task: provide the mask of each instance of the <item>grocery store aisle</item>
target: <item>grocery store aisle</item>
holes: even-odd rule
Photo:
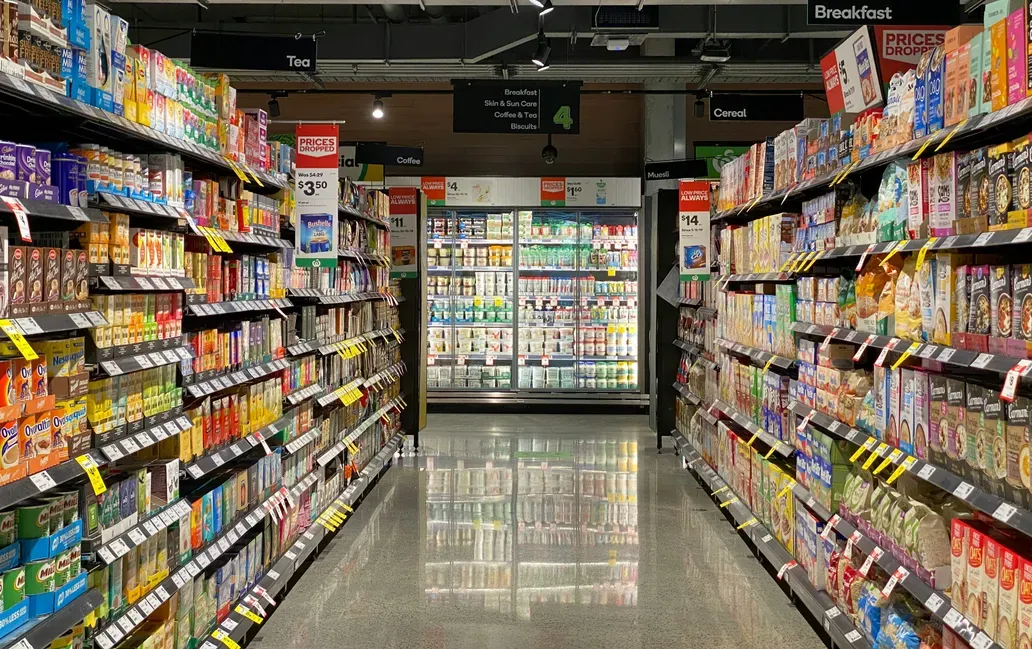
[[[336,538],[300,580],[251,646],[262,649],[305,648],[326,645],[347,648],[417,647],[521,649],[583,647],[707,646],[713,649],[749,649],[774,646],[814,649],[824,646],[709,498],[670,451],[655,455],[655,438],[643,416],[465,415],[432,415],[421,437],[421,457],[406,457],[388,472]]]

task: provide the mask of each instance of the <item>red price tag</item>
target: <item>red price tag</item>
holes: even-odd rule
[[[32,242],[31,234],[27,217],[27,212],[24,206],[19,199],[7,196],[0,196],[0,200],[2,200],[10,210],[14,213],[22,241],[27,242]]]
[[[541,365],[546,368],[549,364],[549,357],[546,355],[542,355],[541,360]]]
[[[860,272],[866,261],[867,256],[873,251],[877,244],[870,244],[862,255],[855,269],[858,272]]]
[[[888,347],[884,347],[881,351],[875,362],[875,367],[883,367],[886,358],[889,351],[890,351]]]
[[[869,335],[862,344],[854,355],[852,359],[854,361],[859,361],[869,344],[874,341],[875,335]]]
[[[1003,388],[1000,394],[1001,398],[1009,402],[1014,401],[1017,386],[1021,377],[1026,376],[1029,371],[1032,370],[1032,361],[1028,360],[1022,359],[1013,367],[1007,373]]]

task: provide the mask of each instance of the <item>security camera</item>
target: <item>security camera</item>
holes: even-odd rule
[[[546,164],[553,164],[558,156],[558,152],[551,142],[551,137],[549,134],[548,143],[541,151],[541,155]]]

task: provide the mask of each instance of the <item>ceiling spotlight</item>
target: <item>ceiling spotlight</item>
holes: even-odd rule
[[[554,7],[551,0],[546,0],[542,6],[539,16],[543,16],[553,11]]]
[[[705,105],[702,97],[697,95],[696,101],[694,103],[694,114],[695,118],[701,118],[705,116]]]
[[[546,64],[537,68],[538,73],[539,72],[547,70],[551,67],[550,65],[546,63]]]
[[[282,114],[278,100],[281,97],[286,97],[288,93],[281,91],[275,91],[270,94],[270,99],[268,103],[268,108],[269,116],[273,118],[279,117]]]
[[[372,117],[376,119],[381,119],[384,115],[384,106],[382,101],[379,97],[375,97],[373,104],[372,113]]]
[[[539,8],[543,8],[545,3],[541,1],[543,0],[529,0],[530,4],[534,6]]]
[[[540,29],[537,42],[537,48],[532,59],[533,63],[540,68],[546,66],[548,57],[550,52],[550,48],[547,37],[545,35],[543,30]]]

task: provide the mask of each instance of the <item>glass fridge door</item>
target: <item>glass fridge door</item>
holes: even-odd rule
[[[512,385],[513,321],[513,212],[488,213],[472,210],[441,210],[428,217],[429,329],[428,342],[433,363],[428,369],[428,388],[479,390],[511,389]]]
[[[578,293],[577,232],[577,215],[572,210],[519,210],[518,233],[518,329],[517,333],[518,375],[517,387],[521,390],[576,390],[575,370],[576,310]]]
[[[580,298],[577,322],[577,383],[579,388],[604,392],[638,390],[639,317],[638,282],[639,276],[637,211],[628,210],[580,211],[578,249]]]

